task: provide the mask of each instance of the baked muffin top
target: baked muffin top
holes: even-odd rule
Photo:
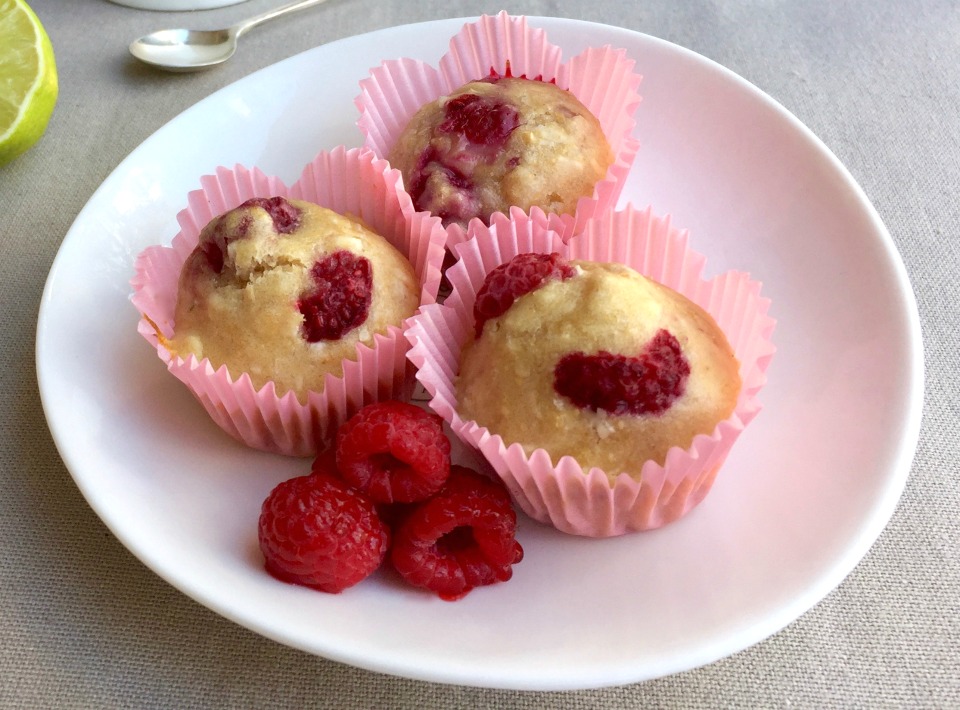
[[[445,225],[455,223],[465,226],[474,216],[486,222],[493,212],[507,212],[512,205],[527,211],[535,205],[550,213],[573,213],[580,198],[592,196],[595,184],[605,177],[614,157],[597,119],[573,94],[549,82],[515,77],[493,77],[468,83],[451,94],[421,107],[401,134],[389,155],[390,163],[403,173],[405,186],[418,210],[428,211],[442,218]]]
[[[410,262],[383,237],[366,228],[360,221],[308,202],[276,197],[252,199],[211,221],[202,231],[198,244],[184,264],[180,276],[173,338],[166,344],[174,354],[209,358],[215,369],[225,364],[234,378],[246,372],[258,389],[272,380],[279,395],[293,390],[302,399],[308,390],[320,391],[326,374],[342,375],[342,360],[355,358],[357,343],[373,344],[374,336],[412,316],[419,304],[419,285]]]
[[[528,453],[543,447],[555,462],[569,454],[586,470],[598,466],[612,478],[624,471],[636,477],[647,459],[663,463],[671,446],[688,447],[696,434],[708,434],[733,411],[740,389],[739,366],[722,331],[705,311],[682,295],[620,264],[560,260],[556,255],[522,255],[490,274],[476,301],[477,337],[464,347],[456,384],[459,414],[500,435],[506,444],[520,443]]]

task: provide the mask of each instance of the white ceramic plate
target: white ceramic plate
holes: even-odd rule
[[[570,20],[530,18],[571,56],[591,44],[625,47],[645,75],[638,131],[644,143],[623,199],[650,205],[692,231],[692,244],[708,256],[708,273],[741,268],[763,281],[777,322],[778,348],[762,398],[766,408],[740,439],[708,499],[685,519],[658,531],[607,540],[576,539],[523,519],[518,534],[527,554],[509,583],[475,591],[459,602],[448,603],[377,576],[336,597],[279,583],[262,571],[255,530],[260,503],[276,482],[305,472],[309,464],[245,450],[217,429],[136,332],[137,314],[128,301],[134,258],[147,245],[171,240],[187,192],[218,165],[257,165],[291,183],[316,150],[360,144],[353,102],[359,80],[383,59],[409,55],[435,63],[463,21],[453,20],[389,29],[316,48],[245,78],[204,100],[167,124],[123,161],[88,202],[64,240],[46,285],[37,333],[37,367],[43,403],[59,452],[91,506],[123,543],[153,570],[188,595],[232,620],[284,644],[369,669],[432,681],[522,689],[567,689],[639,682],[708,663],[758,642],[795,620],[842,581],[881,533],[902,491],[917,441],[922,395],[921,339],[912,292],[894,245],[867,199],[838,161],[804,126],[762,92],[716,64],[671,44],[623,29]]]

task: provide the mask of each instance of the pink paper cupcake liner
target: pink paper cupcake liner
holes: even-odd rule
[[[634,114],[641,100],[638,89],[642,76],[634,72],[635,62],[622,50],[608,46],[588,49],[564,63],[561,49],[548,41],[544,30],[529,27],[525,18],[501,13],[495,16],[483,16],[476,22],[466,24],[450,41],[450,50],[441,58],[437,69],[420,61],[407,58],[385,61],[360,83],[361,93],[354,101],[361,113],[358,124],[365,137],[365,145],[383,157],[387,156],[400,134],[416,111],[422,106],[452,92],[467,82],[487,77],[493,72],[504,75],[539,77],[573,93],[598,119],[616,159],[604,179],[597,184],[593,196],[580,198],[575,215],[562,215],[554,227],[566,238],[575,233],[592,217],[614,208],[639,148],[639,142],[631,136],[635,123]],[[449,247],[465,240],[468,232],[457,224],[447,227]]]
[[[707,281],[702,275],[706,259],[688,246],[688,234],[672,226],[669,217],[656,217],[649,208],[639,211],[630,206],[589,221],[582,233],[566,241],[541,218],[520,215],[494,217],[489,228],[470,225],[473,238],[455,247],[460,260],[446,271],[453,290],[444,303],[423,308],[406,332],[412,346],[407,356],[418,367],[417,378],[430,397],[430,407],[443,417],[462,441],[481,452],[508,487],[518,505],[530,516],[570,534],[605,537],[660,527],[686,514],[704,498],[735,440],[760,410],[757,394],[766,381],[766,371],[775,350],[770,338],[776,322],[768,315],[770,301],[760,295],[761,285],[742,272],[730,271]],[[742,387],[734,412],[708,435],[697,435],[688,449],[671,448],[663,466],[647,460],[638,480],[623,472],[612,481],[601,469],[584,470],[571,456],[555,461],[541,448],[528,455],[518,443],[507,446],[499,436],[458,414],[455,384],[461,349],[473,333],[473,303],[487,273],[521,252],[557,252],[570,259],[623,263],[678,291],[708,311],[726,334],[740,364]]]
[[[162,343],[173,335],[179,275],[183,263],[198,242],[200,231],[215,217],[254,197],[282,196],[314,202],[335,211],[358,217],[408,257],[419,280],[421,305],[435,303],[440,282],[446,236],[438,218],[415,211],[408,195],[400,188],[400,174],[368,150],[339,148],[319,154],[288,189],[278,178],[265,175],[257,169],[221,167],[200,180],[201,188],[187,195],[188,206],[176,216],[181,229],[170,246],[151,246],[141,253],[136,262],[132,301],[142,315],[137,330],[152,344],[170,372],[188,387],[214,421],[233,437],[254,448],[290,456],[311,456],[324,447],[338,425],[367,403],[389,398],[407,398],[413,385],[406,353],[409,346],[399,326],[375,337],[374,346],[357,345],[356,360],[345,360],[342,377],[327,375],[322,392],[309,392],[302,403],[292,391],[279,398],[271,381],[257,391],[246,373],[230,373],[225,365],[215,369],[208,359],[173,356]]]

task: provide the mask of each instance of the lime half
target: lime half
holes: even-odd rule
[[[43,134],[54,109],[58,92],[57,73],[52,45],[39,19],[23,0],[0,0],[0,166],[29,149]]]

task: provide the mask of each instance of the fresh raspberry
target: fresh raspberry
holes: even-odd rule
[[[318,452],[314,459],[310,473],[328,473],[339,477],[338,469],[336,463],[336,452],[335,445],[331,444],[324,449]]]
[[[536,289],[550,279],[566,280],[576,274],[576,270],[557,253],[546,254],[540,253],[523,253],[516,256],[510,261],[495,268],[488,274],[476,297],[474,308],[476,338],[480,336],[487,320],[497,317],[507,311],[516,299]]]
[[[368,259],[345,250],[341,250],[328,254],[316,262],[311,269],[313,288],[300,297],[298,307],[303,317],[302,335],[309,343],[325,340],[338,340],[346,333],[362,324],[367,318],[372,300],[372,266]]]
[[[259,207],[267,212],[274,224],[275,232],[282,234],[289,234],[296,230],[300,223],[302,211],[282,197],[277,196],[268,198],[254,197],[241,204],[239,208]]]
[[[372,501],[327,472],[316,472],[311,475],[294,478],[280,484],[272,491],[263,504],[259,521],[259,544],[265,559],[266,571],[282,581],[302,585],[331,593],[337,593],[363,580],[377,569],[385,557],[389,544],[389,530],[380,519]]]
[[[674,401],[684,393],[690,367],[675,336],[661,328],[637,357],[618,355],[603,351],[593,355],[577,352],[566,355],[556,365],[554,373],[554,387],[557,393],[570,399],[576,406],[594,411],[600,410],[619,415],[660,414],[670,407]]]
[[[495,148],[502,147],[519,124],[519,114],[514,107],[494,98],[470,93],[466,93],[448,101],[444,106],[444,121],[438,125],[438,131],[445,133],[454,133],[462,135],[471,143]]]
[[[342,476],[339,472],[336,461],[336,446],[334,444],[316,454],[311,469],[311,474],[327,474],[343,480]],[[403,503],[373,503],[381,520],[388,528],[393,529],[403,518],[413,504]]]
[[[336,440],[336,460],[341,476],[377,503],[406,503],[422,500],[439,490],[449,475],[450,467],[450,443],[443,431],[441,418],[414,405],[397,401],[386,401],[365,406],[338,430]]]
[[[412,585],[430,590],[449,601],[459,599],[476,587],[509,580],[512,575],[512,565],[522,561],[523,549],[515,539],[516,516],[505,488],[500,484],[465,467],[454,465],[447,483],[437,494],[414,508],[395,532],[390,555],[391,563],[401,576]]]

